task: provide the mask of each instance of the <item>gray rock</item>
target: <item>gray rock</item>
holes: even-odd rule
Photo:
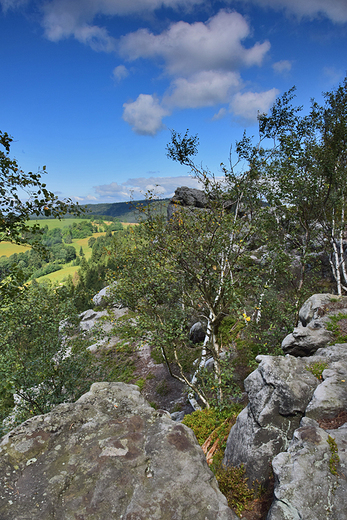
[[[207,199],[205,194],[203,190],[200,190],[184,186],[177,188],[173,197],[170,201],[168,205],[167,212],[167,216],[168,220],[172,218],[173,215],[178,208],[187,208],[204,209],[207,204]]]
[[[291,334],[287,335],[283,341],[281,346],[284,352],[284,353],[299,357],[304,356],[309,356],[316,352],[320,348],[325,347],[332,339],[332,333],[325,329],[325,324],[321,318],[316,320],[313,320],[306,326],[299,325]]]
[[[335,430],[327,431],[320,428],[314,420],[307,418],[303,418],[300,427],[295,431],[293,440],[287,451],[276,456],[272,464],[276,482],[275,491],[275,499],[266,520],[347,520],[347,514],[346,500],[347,494],[347,424]],[[332,453],[328,443],[328,435],[335,439],[338,449],[339,462],[336,468],[339,475],[332,474],[329,465]]]
[[[258,356],[256,361],[261,361],[258,369],[251,373],[244,382],[249,401],[248,405],[237,418],[236,424],[232,427],[228,439],[223,463],[227,466],[238,466],[244,462],[250,485],[257,479],[259,483],[267,484],[270,478],[271,468],[270,464],[273,457],[287,448],[295,430],[299,425],[301,419],[319,381],[306,368],[306,361],[300,358],[276,356]]]
[[[190,341],[195,344],[198,343],[203,342],[205,338],[206,333],[204,328],[201,322],[199,321],[192,325],[190,329],[189,336]]]
[[[2,439],[0,446],[0,520],[121,520],[217,520],[234,520],[238,518],[228,507],[192,431],[184,425],[175,423],[166,415],[154,410],[141,396],[137,386],[120,383],[95,383],[89,392],[81,397],[75,404],[62,404],[46,415],[34,417],[12,431]]]
[[[195,189],[184,186],[182,187],[178,187],[175,191],[174,195],[170,202],[171,203],[178,204],[182,206],[189,206],[201,208],[205,208],[207,203],[207,199],[205,194],[203,190]]]
[[[306,327],[311,321],[316,319],[320,317],[324,312],[322,308],[326,305],[330,303],[332,299],[336,298],[336,295],[322,293],[324,294],[316,294],[307,299],[301,308],[299,312],[299,319],[302,325],[302,326]]]
[[[327,346],[333,340],[333,334],[326,328],[331,316],[340,314],[347,314],[347,298],[343,297],[339,298],[331,294],[316,294],[309,298],[304,304],[299,312],[299,326],[282,341],[282,348],[285,353],[295,356],[311,356],[320,348]]]
[[[322,372],[323,381],[319,384],[314,393],[311,400],[306,409],[305,414],[306,416],[316,420],[323,419],[328,419],[337,415],[342,411],[347,410],[347,344],[344,344],[346,348],[343,354],[338,361],[330,361],[327,368]],[[313,362],[324,362],[328,356],[314,356]],[[312,365],[312,357],[308,362]],[[333,347],[329,349],[333,351]]]
[[[95,311],[91,309],[89,309],[79,314],[80,320],[80,329],[83,331],[88,331],[94,327],[99,319],[102,317],[107,315],[107,311],[106,310],[102,311]]]
[[[108,295],[110,288],[110,286],[107,286],[100,290],[93,298],[93,302],[95,306],[99,306],[104,307],[107,305],[108,301]]]

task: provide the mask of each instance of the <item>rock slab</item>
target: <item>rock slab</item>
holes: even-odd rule
[[[266,520],[347,520],[347,424],[337,429],[328,431],[321,429],[315,420],[304,417],[300,426],[295,432],[294,437],[287,451],[276,456],[272,463],[276,479],[275,494],[275,499]],[[329,437],[335,441],[337,449],[338,459],[336,466],[336,475],[330,471],[330,462],[332,454],[329,443]]]
[[[183,425],[175,423],[164,413],[159,412],[150,407],[140,394],[137,386],[120,383],[94,383],[90,391],[73,404],[62,404],[46,415],[37,416],[27,421],[2,438],[0,445],[0,520],[213,520],[235,520],[239,518],[229,509],[225,498],[221,493],[192,431]]]

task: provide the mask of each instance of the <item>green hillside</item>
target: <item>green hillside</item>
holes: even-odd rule
[[[123,222],[136,223],[139,217],[139,208],[143,208],[146,206],[150,205],[154,206],[154,211],[160,213],[166,214],[168,204],[170,199],[165,199],[161,200],[154,200],[156,201],[145,200],[126,202],[111,203],[89,204],[84,207],[87,209],[87,214],[116,217]]]

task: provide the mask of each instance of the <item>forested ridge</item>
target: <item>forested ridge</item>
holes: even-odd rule
[[[256,138],[245,134],[231,149],[229,159],[215,175],[194,162],[199,143],[198,136],[173,131],[167,149],[167,157],[185,166],[201,182],[200,204],[184,204],[174,197],[170,203],[169,218],[152,205],[142,204],[137,212],[139,225],[123,229],[107,227],[105,236],[90,241],[92,252],[89,261],[77,253],[68,242],[82,233],[94,233],[93,222],[52,231],[27,224],[28,211],[60,215],[67,209],[41,186],[40,176],[19,176],[17,163],[9,158],[9,136],[1,133],[4,150],[1,156],[2,240],[31,244],[32,250],[8,259],[0,258],[2,321],[0,327],[0,415],[3,433],[29,416],[47,412],[58,403],[75,400],[95,381],[132,381],[132,366],[129,362],[136,341],[149,343],[154,361],[164,363],[172,376],[186,385],[189,401],[196,410],[202,409],[218,429],[242,404],[243,378],[255,368],[257,354],[281,354],[281,342],[297,323],[300,306],[313,293],[334,293],[339,296],[347,292],[346,235],[345,214],[347,190],[347,77],[338,88],[325,94],[322,106],[314,101],[306,112],[295,104],[295,88],[278,98],[268,115],[259,115],[259,134]],[[112,324],[114,334],[120,338],[119,347],[95,356],[86,347],[96,340],[78,332],[78,313],[94,306],[92,297],[105,286],[111,286],[108,295],[111,322],[113,305],[127,307],[130,314]],[[59,287],[35,282],[44,265],[57,265],[68,260],[79,262],[78,275]],[[29,198],[28,208],[19,200],[11,206],[6,185],[21,184],[39,190]],[[202,333],[197,340],[192,338],[191,327],[198,323]]]

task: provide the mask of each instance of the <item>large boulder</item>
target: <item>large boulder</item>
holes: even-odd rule
[[[271,474],[271,462],[274,456],[287,448],[295,430],[299,425],[307,407],[318,384],[317,378],[306,369],[306,360],[289,356],[258,356],[256,360],[260,362],[258,369],[251,373],[244,382],[245,389],[248,394],[249,403],[239,416],[229,435],[223,462],[226,466],[237,466],[244,463],[250,486],[255,481],[267,485]]]
[[[207,204],[207,199],[205,194],[203,190],[196,189],[184,186],[182,187],[178,187],[175,191],[175,193],[168,205],[167,212],[167,218],[171,219],[175,211],[179,208],[185,208],[204,209]]]
[[[314,356],[296,358],[292,356],[258,356],[259,366],[245,381],[245,388],[248,394],[249,403],[239,416],[228,437],[224,460],[225,465],[237,466],[244,463],[250,485],[254,480],[267,485],[271,474],[271,461],[278,454],[287,449],[303,416],[317,420],[330,420],[347,410],[347,344],[338,344],[319,349]],[[321,377],[319,380],[313,373]]]
[[[300,426],[295,432],[293,439],[287,451],[276,456],[272,462],[276,483],[273,502],[267,520],[347,520],[347,514],[346,500],[347,494],[347,423],[337,429],[326,431],[319,427],[317,421],[304,417]],[[332,456],[336,448],[336,457]]]
[[[306,301],[299,311],[299,323],[292,333],[286,336],[282,343],[282,348],[285,354],[290,354],[294,356],[312,356],[319,348],[326,347],[333,339],[333,334],[326,328],[331,316],[337,315],[341,313],[342,315],[347,314],[347,297],[337,297],[331,294],[315,294]]]
[[[137,386],[120,383],[94,383],[90,391],[73,404],[61,404],[49,413],[28,420],[5,436],[0,443],[0,520],[149,520],[217,520],[234,520],[238,518],[229,508],[225,498],[221,493],[192,431],[183,425],[174,423],[167,415],[151,408],[140,394]]]

